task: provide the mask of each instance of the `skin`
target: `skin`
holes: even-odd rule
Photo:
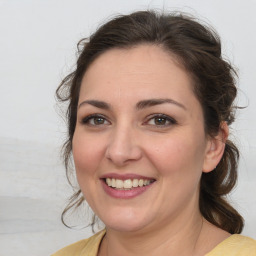
[[[110,50],[99,56],[90,66],[83,77],[79,99],[77,117],[77,122],[72,144],[78,182],[85,198],[93,210],[106,225],[107,232],[102,244],[98,255],[204,255],[229,235],[225,232],[213,226],[204,220],[199,211],[199,183],[202,172],[211,172],[221,159],[225,146],[224,142],[228,134],[228,128],[224,123],[219,134],[214,138],[209,138],[205,133],[202,107],[192,91],[192,80],[186,71],[167,53],[159,47],[151,45],[140,45],[130,49],[116,49]],[[127,199],[114,198],[108,195],[103,189],[101,177],[110,173],[125,174],[135,174],[153,178],[155,182],[143,193],[133,198]],[[138,102],[153,99],[168,99],[169,102],[138,108]],[[108,109],[102,108],[103,104],[92,104],[91,100],[103,102],[108,105]],[[156,115],[165,115],[160,125],[157,121]],[[88,118],[89,115],[100,114],[100,119]]]

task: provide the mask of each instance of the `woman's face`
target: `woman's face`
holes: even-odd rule
[[[95,213],[100,217],[107,227],[121,231],[134,231],[155,229],[182,218],[190,218],[193,213],[198,212],[199,184],[200,178],[205,165],[205,159],[210,147],[210,142],[204,132],[204,123],[202,109],[192,90],[192,82],[186,71],[176,64],[171,56],[159,47],[150,45],[142,45],[129,49],[116,49],[110,50],[98,57],[91,65],[83,77],[78,105],[77,122],[72,144],[74,159],[78,181],[85,198]]]

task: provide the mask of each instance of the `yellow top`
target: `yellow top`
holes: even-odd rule
[[[251,238],[236,234],[231,236],[219,244],[211,251],[204,256],[256,256],[256,240]],[[68,246],[60,250],[51,256],[97,256],[99,246],[102,239],[105,234],[105,230],[102,231],[87,239],[82,240],[78,242]]]

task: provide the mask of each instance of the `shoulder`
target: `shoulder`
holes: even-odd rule
[[[87,239],[84,239],[61,249],[52,255],[53,256],[71,256],[69,255],[76,256],[81,255],[96,256],[97,254],[100,243],[105,233],[105,230],[104,230],[100,232]]]
[[[206,256],[224,256],[222,255],[229,256],[256,256],[256,240],[253,239],[248,237],[236,234],[232,235],[228,238],[215,247],[212,251],[205,255]]]

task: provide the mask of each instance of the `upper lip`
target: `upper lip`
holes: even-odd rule
[[[142,179],[151,180],[155,180],[155,178],[151,177],[144,176],[136,174],[129,173],[125,174],[113,173],[109,173],[102,175],[100,178],[102,179],[111,178],[123,180],[132,179]]]

